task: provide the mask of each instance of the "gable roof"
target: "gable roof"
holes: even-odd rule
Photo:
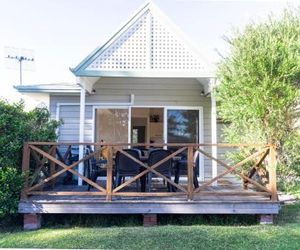
[[[210,77],[214,76],[214,70],[212,65],[174,24],[151,2],[148,2],[123,25],[121,29],[117,32],[102,46],[98,48],[89,55],[76,67],[70,70],[77,76],[121,76],[162,77],[166,76],[179,77]]]

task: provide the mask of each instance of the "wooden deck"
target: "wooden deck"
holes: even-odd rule
[[[242,185],[230,183],[228,181],[220,182],[217,187],[209,187],[206,191],[205,195],[195,195],[193,199],[188,202],[184,193],[174,193],[170,192],[170,196],[158,197],[148,196],[146,192],[141,196],[114,196],[111,201],[107,201],[105,196],[92,195],[97,192],[93,189],[88,195],[73,195],[75,196],[66,195],[62,192],[82,192],[86,194],[86,187],[70,186],[58,186],[50,193],[46,195],[34,195],[25,200],[21,200],[19,204],[19,213],[49,213],[58,214],[62,213],[73,214],[169,214],[278,214],[280,207],[279,202],[270,201],[270,197],[260,192],[249,190],[242,192]],[[126,192],[134,191],[133,187],[127,188]],[[155,188],[156,192],[160,192],[160,188]]]
[[[19,212],[26,214],[41,214],[45,213],[62,214],[182,214],[278,214],[280,207],[277,197],[276,186],[276,155],[273,147],[259,145],[257,150],[241,161],[231,166],[223,161],[216,159],[200,148],[205,144],[176,144],[178,150],[170,155],[151,166],[149,166],[133,157],[120,148],[120,144],[116,145],[110,144],[100,146],[109,148],[110,156],[106,171],[106,181],[93,181],[74,170],[75,166],[94,156],[94,154],[89,155],[69,165],[65,164],[66,154],[62,157],[55,153],[55,148],[63,143],[30,143],[25,145],[23,157],[23,170],[26,174],[30,168],[34,170],[31,178],[28,177],[19,205]],[[216,162],[227,170],[210,180],[200,183],[196,189],[193,185],[193,155],[197,150],[206,157]],[[145,169],[135,176],[128,178],[119,187],[113,187],[113,153],[115,149],[139,164]],[[184,150],[188,153],[186,179],[177,183],[156,171],[156,168]],[[152,192],[136,192],[134,183],[150,171],[160,177],[160,181],[154,179]],[[87,186],[63,185],[57,179],[68,172],[81,178],[93,187],[89,192]],[[252,160],[253,166],[249,171],[249,176],[235,170]],[[41,181],[36,181],[39,171],[42,171],[46,162],[48,167],[45,171],[50,172],[49,176]],[[235,173],[242,181],[234,183],[222,178],[226,175]],[[162,180],[175,188],[177,192],[168,192]],[[258,182],[253,177],[255,173],[266,183]],[[34,157],[35,167],[30,166],[30,155]],[[270,162],[273,167],[267,167]],[[211,185],[217,181],[217,186]],[[269,161],[264,160],[268,155]],[[158,146],[171,146],[166,144]],[[237,145],[243,147],[250,145]],[[94,144],[95,148],[100,145]],[[227,144],[222,147],[229,147]],[[264,174],[268,171],[268,176]],[[124,147],[128,147],[127,143]]]

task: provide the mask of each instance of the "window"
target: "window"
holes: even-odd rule
[[[199,143],[199,110],[195,110],[167,109],[167,139],[168,143]]]

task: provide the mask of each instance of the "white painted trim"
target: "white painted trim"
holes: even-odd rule
[[[130,105],[128,108],[128,143],[132,142],[131,141],[131,113],[132,111]]]
[[[82,88],[80,94],[80,111],[79,130],[79,142],[84,142],[84,136],[85,118],[85,90],[86,89]],[[84,147],[85,146],[81,145],[79,147],[79,159],[82,159],[84,155]],[[79,164],[78,171],[82,176],[84,172],[84,164],[83,162]],[[80,178],[78,178],[78,186],[82,186],[82,179]]]
[[[76,77],[76,82],[89,93],[92,93],[93,89],[95,83],[101,79],[101,77]]]
[[[167,109],[169,108],[165,107],[164,108],[164,120],[163,124],[164,128],[163,133],[164,139],[164,143],[167,143]]]
[[[55,119],[58,123],[60,119],[60,105],[56,104],[56,110]],[[59,127],[57,127],[56,132],[57,138],[59,138]]]
[[[204,116],[203,107],[201,107],[201,109],[199,111],[199,133],[200,131],[199,139],[199,143],[202,144],[204,143]],[[199,159],[199,177],[200,181],[204,181],[205,177],[205,170],[204,159],[204,155],[202,154],[200,154]],[[205,147],[200,147],[201,150],[205,149],[203,148]]]
[[[212,144],[216,144],[217,142],[217,117],[216,104],[216,100],[214,96],[215,95],[211,95],[211,142]],[[212,161],[212,178],[216,177],[218,173],[217,168],[217,162],[213,160]],[[217,158],[217,148],[218,147],[214,146],[212,148],[212,156],[215,158]],[[215,183],[212,183],[212,186],[217,186],[217,182],[213,182]]]
[[[176,70],[169,70],[161,71],[163,70],[158,71],[153,69],[149,70],[145,70],[125,71],[113,70],[107,71],[93,70],[89,70],[79,71],[75,73],[74,74],[79,77],[130,77],[135,78],[133,77],[156,78],[211,78],[216,77],[216,76],[215,72],[209,71],[202,71],[204,72],[195,71],[189,70],[191,71],[183,70],[180,71]]]

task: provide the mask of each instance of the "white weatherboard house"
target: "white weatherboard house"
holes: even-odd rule
[[[216,81],[212,66],[161,11],[151,3],[147,3],[106,43],[88,56],[76,67],[71,70],[77,78],[77,84],[61,84],[26,86],[16,86],[20,92],[38,96],[47,101],[53,118],[63,119],[64,123],[59,130],[59,142],[24,142],[22,170],[27,173],[33,168],[32,178],[27,178],[19,205],[19,213],[24,213],[24,228],[39,228],[41,214],[52,213],[130,214],[143,214],[145,226],[157,224],[157,214],[259,214],[262,223],[272,223],[272,214],[278,214],[279,208],[276,185],[276,158],[275,147],[271,145],[254,145],[257,151],[231,167],[222,158],[224,151],[233,145],[217,144],[217,130],[216,103],[211,93]],[[148,157],[144,152],[144,163],[135,149],[130,151],[136,153],[136,157],[129,154],[128,145],[139,143],[147,147],[166,147],[170,150],[146,150]],[[240,172],[234,173],[244,180],[244,185],[232,181],[236,178],[230,173],[251,160],[255,161],[247,176]],[[79,145],[79,158],[70,164],[66,161],[73,145]],[[181,156],[175,165],[175,156],[184,151],[187,152],[186,165],[180,166]],[[123,163],[124,173],[135,166],[135,172],[121,182],[121,167]],[[93,156],[100,150],[107,149],[106,163],[102,164],[102,159]],[[160,186],[157,180],[152,180],[152,173],[164,180],[169,192],[165,192],[165,185]],[[84,155],[84,145],[93,145],[96,152]],[[78,176],[78,182],[65,182],[69,173]],[[263,177],[262,185],[252,178],[257,171]],[[258,170],[268,156],[267,172]],[[157,168],[167,164],[169,170],[162,175]],[[46,178],[39,178],[39,172],[43,170],[47,161]],[[179,182],[180,171],[187,169],[186,178]],[[67,148],[63,155],[59,151],[64,144]],[[166,154],[163,159],[157,157],[158,152]],[[57,179],[67,172],[63,181]],[[174,182],[170,168],[174,167]],[[176,148],[174,153],[170,153],[172,147]],[[246,145],[234,145],[242,148]],[[194,151],[200,152],[198,157]],[[78,171],[73,169],[79,165]]]
[[[71,69],[77,80],[77,85],[64,84],[30,85],[17,86],[18,91],[25,94],[41,96],[49,102],[49,108],[53,118],[62,119],[64,123],[59,130],[59,141],[98,142],[102,139],[106,142],[173,143],[217,143],[217,135],[216,103],[210,93],[215,83],[215,76],[213,66],[172,22],[152,3],[147,3],[130,18],[128,22],[103,45],[91,53],[77,66]],[[200,180],[209,179],[217,175],[216,161],[206,160],[201,155],[200,162],[200,169],[198,175]],[[217,157],[217,149],[212,146],[212,156]]]

